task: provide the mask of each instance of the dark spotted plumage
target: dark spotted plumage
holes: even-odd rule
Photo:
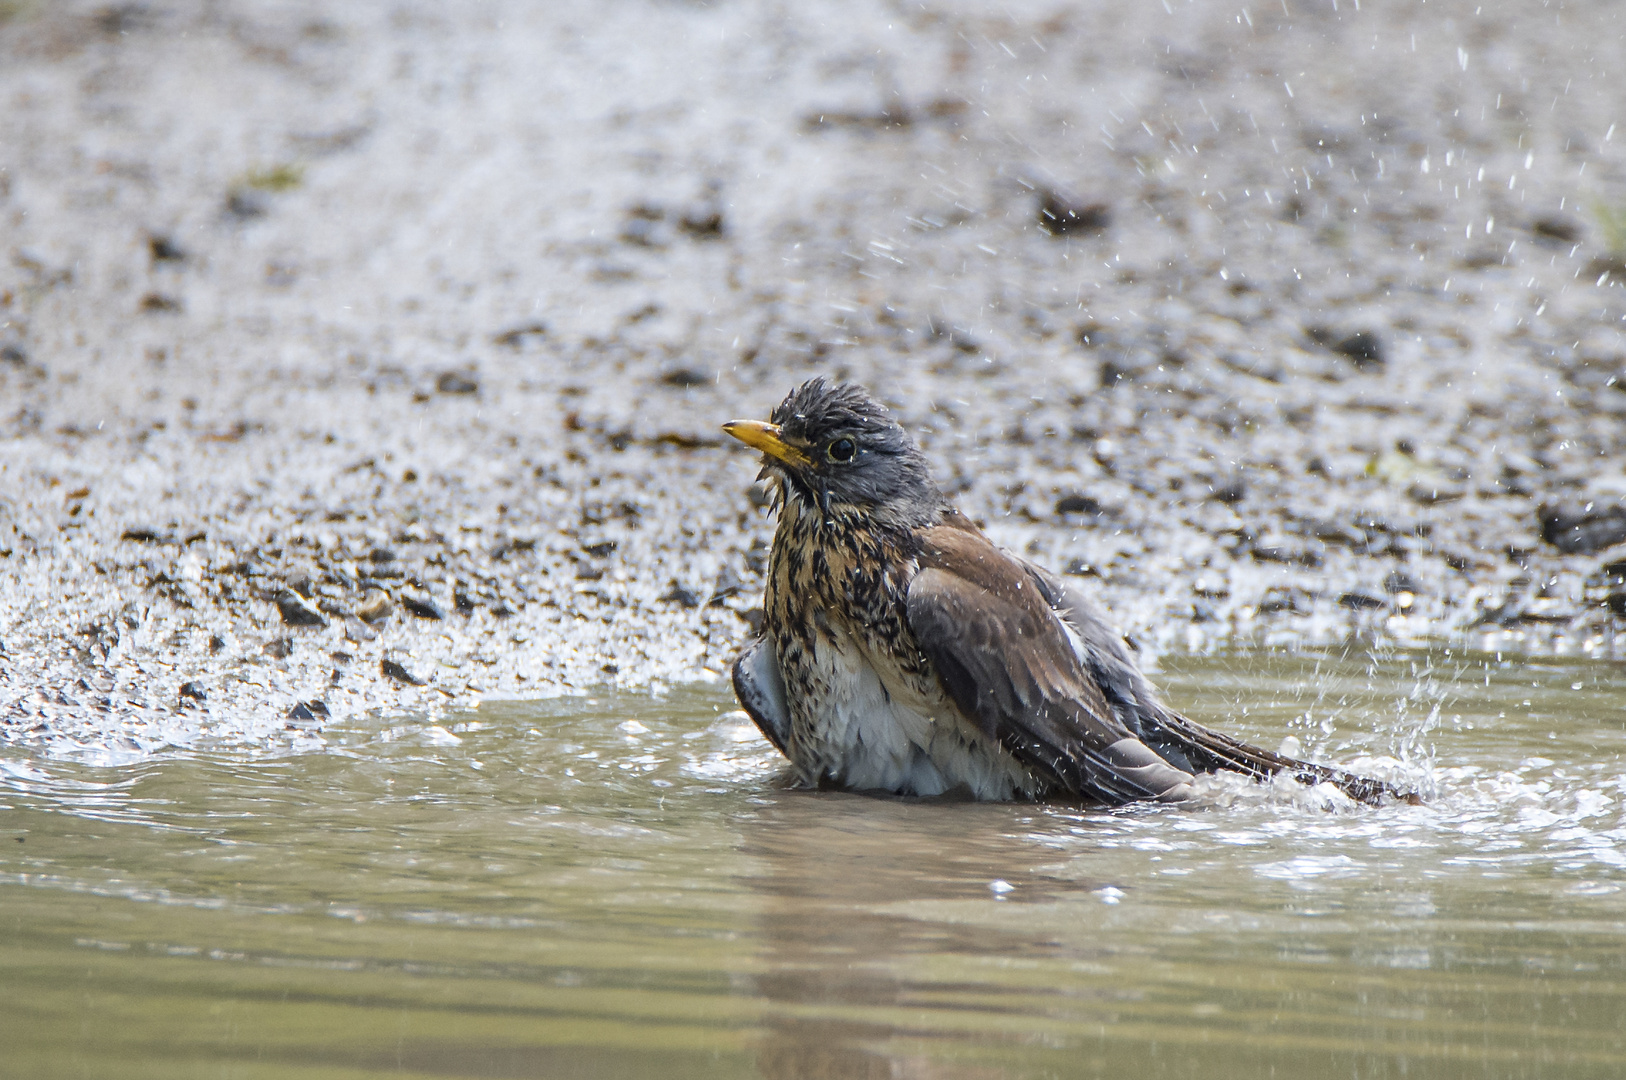
[[[902,427],[861,387],[815,379],[794,390],[774,411],[771,423],[735,421],[724,430],[764,453],[763,476],[774,484],[779,520],[769,560],[764,633],[736,661],[733,681],[743,706],[807,785],[925,795],[962,791],[982,799],[1064,799],[1113,804],[1136,800],[1184,798],[1194,773],[1231,770],[1262,778],[1284,770],[1305,782],[1330,781],[1363,802],[1398,794],[1378,782],[1259,750],[1193,723],[1163,706],[1100,611],[1054,576],[996,547],[940,493],[921,454]]]

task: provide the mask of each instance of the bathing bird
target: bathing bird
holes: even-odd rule
[[[736,420],[723,430],[759,452],[778,520],[768,562],[763,630],[740,654],[731,672],[738,700],[766,738],[788,759],[798,784],[820,788],[989,800],[1053,800],[1100,805],[1188,799],[1195,775],[1227,770],[1262,779],[1283,772],[1305,783],[1329,782],[1363,803],[1415,798],[1382,782],[1258,749],[1185,718],[1163,704],[1102,609],[1057,576],[996,546],[937,488],[924,455],[888,410],[860,385],[816,378],[791,391],[766,421]]]

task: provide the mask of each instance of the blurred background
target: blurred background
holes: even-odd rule
[[[1090,579],[1136,635],[1173,649],[1223,642],[1435,641],[1466,633],[1488,648],[1614,650],[1626,604],[1606,549],[1626,536],[1626,290],[1622,9],[1612,3],[918,4],[138,3],[7,2],[0,11],[0,334],[4,488],[0,541],[16,561],[2,633],[41,657],[90,624],[117,639],[119,612],[204,671],[283,639],[290,589],[333,633],[384,594],[400,645],[466,672],[448,694],[718,672],[751,627],[767,527],[749,493],[752,464],[717,434],[721,420],[764,415],[791,386],[815,373],[868,382],[921,438],[945,487],[1005,545]],[[406,587],[441,612],[505,611],[570,649],[496,649],[478,676],[446,620],[413,618]],[[371,670],[352,689],[364,706],[420,693]],[[261,699],[307,692],[277,673]],[[187,673],[176,670],[152,692],[168,704]],[[304,630],[272,669],[299,668]]]

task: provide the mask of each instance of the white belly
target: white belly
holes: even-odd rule
[[[808,706],[806,701],[791,702],[794,726],[803,737],[793,749],[798,769],[808,783],[828,782],[849,789],[935,797],[962,787],[977,799],[998,800],[1033,796],[1035,784],[1013,758],[967,725],[943,693],[923,694],[914,688],[884,685],[857,646],[850,638],[838,649],[821,640],[816,663],[817,675],[825,684],[820,715],[796,715]]]

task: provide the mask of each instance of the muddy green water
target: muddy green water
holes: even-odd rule
[[[727,1077],[1621,1077],[1626,1062],[1626,671],[1600,664],[1518,663],[1437,655],[1382,660],[1172,659],[1160,677],[1172,701],[1270,746],[1291,732],[1312,752],[1423,776],[1435,790],[1428,806],[1349,810],[1291,792],[1217,783],[1202,806],[1099,812],[1025,806],[930,804],[778,790],[772,753],[743,722],[723,688],[487,706],[472,715],[355,721],[253,750],[192,748],[122,762],[91,750],[67,760],[0,751],[0,1077]]]

